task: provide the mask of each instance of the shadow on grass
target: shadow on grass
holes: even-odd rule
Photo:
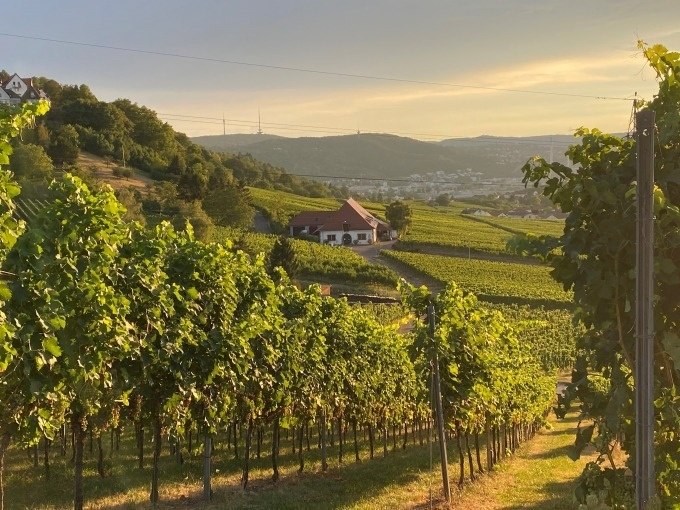
[[[514,505],[503,507],[503,510],[516,510],[520,509],[527,510],[572,510],[578,505],[574,503],[572,495],[574,484],[573,480],[565,482],[552,482],[545,484],[542,488],[542,493],[555,495],[553,497],[547,498],[538,503]]]
[[[390,452],[386,458],[377,457],[372,460],[365,459],[359,463],[352,462],[346,463],[341,466],[336,465],[326,473],[322,473],[314,451],[310,454],[312,465],[309,470],[300,475],[294,472],[287,475],[275,484],[268,478],[254,480],[246,491],[232,485],[222,486],[216,493],[215,503],[223,500],[225,507],[238,509],[243,508],[257,508],[300,509],[304,508],[325,509],[343,508],[362,501],[370,501],[371,496],[375,496],[390,486],[403,486],[417,480],[422,472],[429,469],[429,455],[427,447],[410,447],[405,450]]]
[[[438,478],[439,464],[430,465],[430,451],[427,445],[414,445],[409,437],[407,450],[389,448],[388,457],[382,458],[382,444],[377,444],[375,459],[369,460],[367,443],[360,439],[361,462],[354,463],[353,443],[345,444],[345,463],[338,465],[337,446],[328,448],[329,470],[325,474],[321,470],[321,455],[313,436],[310,450],[304,449],[305,469],[301,475],[297,473],[298,459],[292,453],[289,439],[282,438],[279,462],[282,478],[276,483],[271,481],[270,437],[265,438],[260,459],[251,458],[251,481],[245,491],[239,483],[243,460],[234,459],[233,449],[226,449],[226,438],[222,437],[217,440],[213,458],[213,499],[211,503],[203,502],[201,481],[202,469],[200,456],[187,457],[182,466],[171,456],[165,442],[160,465],[161,508],[244,509],[337,509],[359,505],[370,509],[378,497],[384,501],[386,495],[423,480],[424,473],[432,472],[434,481]],[[96,474],[96,458],[86,453],[85,480],[85,501],[88,508],[119,510],[150,508],[148,497],[151,474],[150,463],[150,443],[145,453],[145,469],[137,469],[133,434],[124,434],[120,451],[107,460],[109,476],[102,479]],[[26,452],[14,449],[8,452],[6,478],[6,508],[38,508],[54,510],[72,508],[73,467],[70,461],[70,450],[64,458],[54,446],[51,455],[51,479],[45,481],[43,467],[34,467]],[[568,454],[568,446],[532,454],[529,458],[537,460]],[[449,441],[449,458],[452,485],[456,479],[458,453]],[[573,434],[578,419],[569,416],[567,429],[545,430],[541,434]],[[429,508],[429,501],[423,503],[421,493],[408,507]],[[546,494],[561,494],[558,485],[546,487]],[[437,491],[434,508],[441,507],[440,495]],[[546,503],[535,508],[564,508]],[[433,446],[435,460],[439,456],[436,442]],[[243,454],[242,443],[238,453]]]
[[[559,457],[566,457],[573,458],[573,455],[575,455],[575,450],[574,446],[570,444],[552,449],[534,453],[526,455],[526,458],[532,460],[537,460],[554,458]]]
[[[305,471],[297,474],[297,456],[293,456],[289,444],[282,439],[279,465],[282,475],[277,484],[271,481],[271,460],[268,454],[270,445],[265,442],[261,459],[251,458],[251,480],[246,491],[240,486],[240,475],[243,461],[234,459],[233,450],[226,450],[223,442],[218,444],[213,456],[213,501],[207,504],[202,498],[202,468],[200,455],[188,458],[182,466],[170,455],[165,444],[160,464],[161,508],[216,508],[337,509],[363,501],[369,506],[372,497],[391,487],[409,484],[430,468],[428,447],[409,443],[406,450],[389,448],[388,456],[383,459],[381,446],[373,460],[369,460],[367,445],[360,441],[361,462],[354,463],[353,445],[347,444],[344,464],[338,466],[337,447],[328,447],[329,471],[321,473],[321,454],[314,443],[309,451],[305,450]],[[73,466],[70,460],[70,451],[63,457],[56,446],[50,453],[50,479],[46,481],[41,450],[39,467],[35,467],[25,451],[12,448],[7,455],[5,476],[7,509],[26,508],[63,509],[72,508],[73,484]],[[108,477],[100,478],[96,471],[96,457],[86,453],[84,474],[85,504],[87,508],[118,510],[149,508],[148,497],[151,474],[149,448],[145,453],[145,469],[137,469],[133,437],[123,437],[121,451],[106,459]]]

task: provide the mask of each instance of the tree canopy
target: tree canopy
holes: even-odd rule
[[[52,161],[40,145],[28,144],[19,144],[14,150],[11,162],[10,168],[17,178],[22,178],[47,182],[51,179],[54,168]]]
[[[400,201],[395,201],[386,206],[386,210],[385,212],[387,221],[389,222],[392,228],[398,231],[400,235],[405,234],[410,226],[412,221],[412,212],[410,207],[406,202]]]

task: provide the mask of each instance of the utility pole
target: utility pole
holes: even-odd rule
[[[444,495],[447,502],[451,502],[451,495],[448,472],[448,465],[446,441],[444,429],[444,423],[439,366],[438,351],[435,344],[435,333],[436,319],[434,306],[431,302],[428,306],[428,313],[429,331],[430,339],[435,348],[432,362],[434,373],[434,393],[433,397],[435,408],[433,411],[436,417],[438,438],[440,451],[442,478]]]
[[[121,143],[122,152],[122,156],[123,168],[126,168],[125,157],[125,149],[124,142]]]
[[[226,121],[223,112],[222,124],[223,122],[223,135],[226,135]]]
[[[263,133],[261,127],[261,121],[260,110],[258,107],[258,129],[257,133],[258,135],[262,135]]]
[[[636,322],[635,393],[636,425],[636,501],[638,510],[646,510],[655,496],[654,450],[654,407],[654,363],[653,272],[653,245],[654,241],[653,228],[654,150],[655,112],[647,108],[636,113],[637,159],[636,284]]]

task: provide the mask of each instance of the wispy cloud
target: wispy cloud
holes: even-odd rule
[[[492,89],[505,89],[556,92],[568,92],[565,88],[578,85],[578,93],[597,95],[615,95],[605,85],[626,80],[638,73],[642,62],[632,54],[620,53],[588,57],[576,57],[535,61],[513,66],[486,70],[472,74],[453,76],[446,82],[468,85],[478,85],[487,88],[451,87],[425,85],[421,86],[402,87],[398,90],[390,90],[372,95],[369,100],[375,102],[396,103],[411,102],[423,99],[450,98],[464,96],[499,94],[506,92]]]
[[[390,132],[412,132],[417,125],[420,132],[456,135],[495,134],[528,134],[566,132],[581,125],[598,126],[605,130],[622,131],[627,124],[630,107],[629,103],[529,94],[512,94],[495,90],[398,83],[373,83],[333,90],[271,89],[266,93],[244,90],[226,93],[207,91],[193,104],[185,97],[181,103],[188,113],[201,112],[201,102],[211,101],[216,111],[227,111],[227,117],[256,119],[257,109],[261,109],[264,121],[330,126],[349,130],[356,129]],[[645,63],[632,52],[616,52],[610,54],[567,57],[548,60],[538,60],[451,76],[445,80],[452,83],[475,84],[485,87],[587,94],[598,96],[627,96],[637,89],[647,98],[655,87],[653,79],[641,84],[639,71]],[[195,132],[222,131],[220,127],[185,124],[180,128]],[[304,133],[281,132],[293,136]],[[163,98],[155,95],[156,105]],[[162,102],[166,104],[172,100],[165,97]]]

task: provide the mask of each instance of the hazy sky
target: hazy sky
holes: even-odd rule
[[[638,38],[680,50],[680,0],[446,0],[290,0],[60,0],[35,0],[28,9],[25,2],[5,2],[0,20],[0,32],[218,59],[420,81],[627,98],[636,92],[650,99],[657,87],[635,46]],[[46,75],[64,83],[86,83],[102,101],[125,97],[165,114],[227,118],[227,133],[254,132],[259,108],[265,132],[291,136],[316,136],[343,131],[418,133],[421,139],[481,135],[521,135],[567,133],[582,125],[617,132],[628,130],[631,102],[542,95],[374,80],[277,70],[22,39],[1,35],[2,53],[0,67],[24,75]],[[186,120],[167,120],[179,130],[191,135],[223,133],[221,121],[190,122]],[[290,125],[324,126],[305,131]]]

